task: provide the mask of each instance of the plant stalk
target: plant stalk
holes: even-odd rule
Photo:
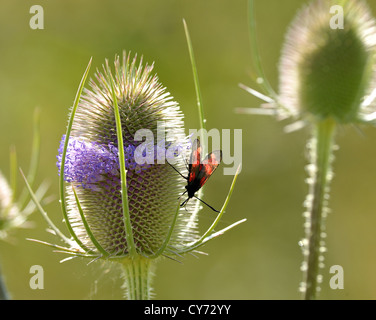
[[[150,300],[152,297],[152,282],[154,274],[155,264],[156,263],[155,259],[151,259],[138,255],[135,257],[131,258],[126,258],[121,261],[123,272],[124,279],[125,281],[124,286],[126,290],[126,296],[127,300]]]
[[[310,187],[308,196],[306,201],[307,205],[306,220],[305,224],[306,232],[306,237],[303,243],[303,252],[305,260],[303,263],[303,269],[305,272],[305,277],[303,285],[304,299],[309,300],[315,299],[319,290],[320,278],[319,270],[323,260],[323,254],[326,250],[324,242],[325,232],[325,219],[328,211],[327,204],[329,193],[329,186],[332,174],[331,169],[331,163],[333,159],[334,136],[335,132],[336,124],[333,119],[329,118],[317,122],[315,127],[314,134],[309,146],[311,163],[307,170],[310,176],[308,182]]]

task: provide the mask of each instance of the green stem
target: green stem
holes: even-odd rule
[[[314,136],[311,141],[310,150],[311,163],[308,167],[310,188],[307,200],[307,207],[305,229],[306,227],[306,238],[303,244],[303,252],[305,259],[303,266],[303,270],[305,270],[305,279],[303,285],[304,298],[307,300],[315,299],[319,289],[319,269],[323,259],[322,255],[325,250],[323,236],[325,229],[325,220],[327,212],[327,201],[329,193],[329,185],[332,175],[331,168],[331,164],[333,156],[334,136],[336,125],[334,119],[327,119],[317,122],[314,132]]]
[[[126,258],[121,261],[125,281],[126,297],[129,300],[150,300],[152,296],[152,288],[151,286],[154,273],[156,259],[150,259],[139,255],[133,258]]]

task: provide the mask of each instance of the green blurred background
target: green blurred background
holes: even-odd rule
[[[267,117],[238,115],[233,110],[238,107],[257,107],[261,102],[238,87],[239,81],[256,88],[247,27],[247,1],[201,0],[118,1],[79,0],[41,0],[37,2],[44,8],[45,30],[32,30],[29,26],[31,1],[2,0],[0,15],[0,168],[9,177],[9,147],[16,144],[20,167],[27,169],[30,160],[33,110],[38,106],[41,110],[41,155],[37,183],[47,179],[51,185],[48,194],[57,198],[44,208],[59,227],[65,230],[57,197],[58,183],[56,156],[60,139],[66,128],[68,110],[74,99],[77,87],[89,59],[93,57],[92,74],[107,58],[112,59],[124,49],[143,55],[146,62],[155,62],[155,69],[161,81],[180,104],[185,116],[187,129],[199,127],[194,87],[182,19],[187,21],[193,42],[207,119],[208,128],[243,129],[243,168],[227,211],[221,223],[222,227],[246,217],[248,221],[203,248],[210,255],[198,257],[186,256],[181,264],[165,259],[158,264],[154,287],[157,299],[300,299],[298,289],[302,276],[300,269],[302,254],[297,242],[303,238],[303,204],[308,188],[305,183],[306,145],[309,134],[308,129],[289,134],[282,133],[286,123]],[[330,203],[332,211],[327,222],[327,249],[321,299],[376,299],[376,165],[376,128],[341,127],[337,136],[338,149],[334,165],[335,172]],[[8,287],[14,299],[122,299],[120,271],[99,261],[88,266],[86,260],[75,259],[64,263],[58,263],[64,256],[47,247],[26,241],[29,237],[53,242],[55,237],[45,232],[46,224],[37,212],[30,217],[35,223],[34,229],[20,230],[13,233],[13,243],[0,243],[0,258]],[[259,45],[265,72],[275,89],[278,85],[277,64],[286,29],[298,9],[305,1],[256,0]],[[205,188],[205,200],[217,208],[221,205],[228,191],[232,178],[218,172]],[[332,264],[344,267],[344,290],[332,290],[329,286],[329,268]],[[42,265],[45,274],[43,290],[32,290],[29,286],[31,265]],[[213,212],[206,208],[201,212],[201,220],[205,226],[214,218]],[[369,4],[376,15],[376,2]]]

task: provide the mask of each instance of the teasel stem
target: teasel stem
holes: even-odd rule
[[[334,138],[336,123],[333,119],[329,118],[318,121],[315,125],[313,136],[308,147],[310,150],[309,155],[311,164],[306,168],[310,176],[308,181],[309,185],[309,194],[306,200],[307,212],[305,213],[306,219],[305,225],[306,233],[306,238],[302,242],[305,261],[303,263],[303,271],[305,271],[305,277],[303,285],[304,300],[310,300],[315,299],[319,290],[320,278],[319,270],[323,260],[323,254],[326,250],[324,242],[325,232],[325,219],[328,211],[327,204],[329,192],[329,186],[332,174],[331,167],[331,163],[333,159],[334,143]]]
[[[124,286],[126,290],[126,300],[150,300],[152,297],[152,282],[154,275],[154,271],[156,262],[155,259],[151,259],[138,255],[136,257],[130,258],[126,258],[121,261],[124,279],[125,281]]]

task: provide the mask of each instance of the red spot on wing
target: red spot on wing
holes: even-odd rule
[[[201,187],[205,184],[208,178],[208,176],[204,176],[200,181],[199,183]]]
[[[220,163],[222,158],[222,153],[221,149],[216,151],[212,152],[207,156],[203,162],[202,168],[199,173],[200,185],[202,187],[214,172]]]
[[[189,174],[188,181],[191,182],[198,176],[202,166],[202,164],[200,164],[201,154],[201,149],[200,142],[197,138],[193,143],[192,145],[192,149],[189,166]]]
[[[189,177],[188,181],[191,182],[195,179],[196,175],[194,171],[189,173]]]
[[[198,165],[200,164],[201,148],[200,143],[198,139],[197,139],[193,142],[192,147],[190,162],[189,164],[192,165]]]
[[[188,198],[180,205],[184,205],[193,197],[195,197],[195,193],[205,184],[208,179],[214,172],[220,163],[222,159],[222,151],[220,150],[214,151],[206,156],[205,160],[201,162],[201,150],[200,142],[197,138],[192,144],[189,166],[188,167],[188,183],[185,188],[187,190],[182,194],[188,193]],[[219,212],[202,200],[196,197],[213,210]]]
[[[201,149],[200,142],[197,138],[192,145],[192,149],[189,166],[189,170],[188,181],[190,184],[196,181],[200,188],[205,184],[208,179],[213,173],[220,163],[222,158],[222,151],[220,150],[214,151],[208,154],[202,163],[200,163],[201,155]]]

